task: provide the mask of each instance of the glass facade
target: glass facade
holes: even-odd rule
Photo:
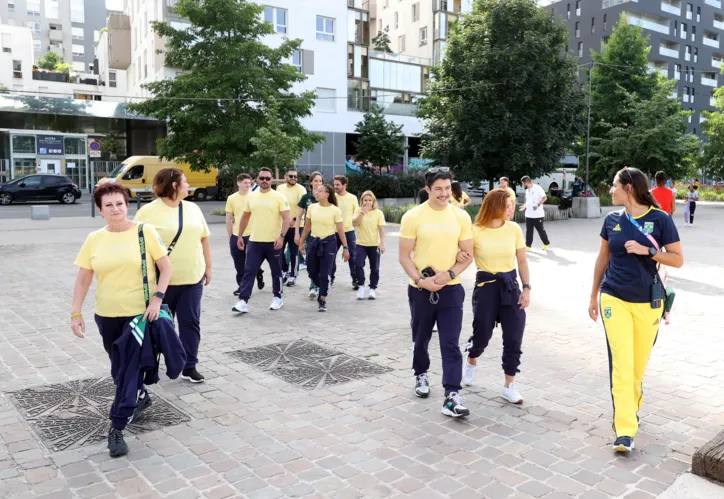
[[[423,66],[377,59],[370,59],[370,87],[377,89],[383,89],[396,90],[421,94],[423,91]]]

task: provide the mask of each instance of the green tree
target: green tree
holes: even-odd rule
[[[37,61],[38,68],[42,69],[51,70],[55,70],[58,65],[64,62],[62,58],[55,52],[49,51],[42,57]]]
[[[115,160],[118,154],[123,148],[123,138],[115,132],[111,131],[105,135],[98,140],[101,146],[102,151],[109,154],[111,160]]]
[[[257,148],[252,141],[259,129],[269,126],[269,106],[274,104],[279,120],[278,127],[290,137],[298,137],[304,149],[312,149],[321,136],[305,131],[298,119],[311,115],[315,96],[313,92],[293,93],[292,86],[306,77],[289,63],[295,50],[299,49],[302,40],[284,39],[277,49],[268,46],[262,38],[275,32],[271,24],[261,21],[264,8],[246,0],[179,0],[174,12],[190,21],[190,28],[179,30],[164,22],[152,22],[153,31],[166,39],[166,65],[181,70],[183,74],[172,80],[156,81],[143,85],[154,97],[149,100],[129,105],[129,110],[167,122],[169,135],[158,142],[158,152],[163,157],[189,162],[193,169],[206,169],[213,165],[220,168],[236,165],[247,166]]]
[[[698,165],[701,171],[705,173],[707,177],[714,177],[720,179],[724,178],[724,112],[724,87],[719,87],[714,94],[716,99],[715,106],[717,111],[712,112],[704,111],[704,116],[707,120],[702,124],[703,134],[706,139]]]
[[[355,143],[356,149],[355,160],[367,162],[378,167],[383,167],[399,163],[399,157],[404,154],[406,148],[405,141],[405,136],[402,131],[403,127],[387,120],[383,114],[381,108],[373,103],[369,112],[365,113],[362,120],[356,124],[355,131],[360,134],[359,140]]]
[[[383,52],[392,53],[392,49],[390,47],[391,41],[389,35],[389,25],[384,28],[384,30],[380,30],[376,36],[371,39],[374,50]]]
[[[439,66],[434,68],[430,96],[422,100],[418,113],[429,132],[423,138],[423,156],[449,165],[462,180],[491,180],[503,175],[515,178],[525,175],[535,177],[552,171],[561,157],[583,130],[584,120],[583,92],[579,89],[576,60],[563,52],[569,34],[564,24],[536,5],[535,0],[477,0],[471,14],[465,16],[453,27],[444,59]]]

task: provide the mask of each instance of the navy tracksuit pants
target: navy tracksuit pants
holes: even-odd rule
[[[236,280],[239,291],[240,289],[240,285],[243,278],[246,260],[246,250],[239,250],[237,244],[238,236],[232,235],[229,242],[230,246],[230,251],[234,264],[236,272]],[[257,279],[263,279],[263,269],[260,268],[257,274]],[[248,244],[249,236],[243,237],[245,244]]]
[[[525,328],[526,312],[517,304],[521,292],[517,280],[517,274],[514,270],[507,273],[493,274],[478,270],[472,302],[474,316],[473,321],[473,334],[469,340],[466,349],[470,358],[478,358],[489,344],[496,322],[502,325],[503,343],[502,365],[505,375],[514,376],[519,372],[522,342]]]
[[[312,282],[318,285],[319,289],[319,296],[324,297],[328,296],[330,280],[330,276],[333,269],[333,265],[336,258],[337,245],[336,236],[332,235],[322,239],[318,238],[314,238],[307,244],[306,253],[306,260],[308,273]]]
[[[376,246],[366,246],[356,245],[356,249],[354,255],[354,259],[356,274],[356,282],[362,287],[365,283],[365,275],[364,271],[365,261],[368,258],[370,266],[370,289],[376,289],[379,282],[379,269],[380,257],[379,248]]]
[[[345,233],[348,249],[349,247],[350,258],[348,263],[351,277],[353,282],[356,282],[357,276],[355,268],[356,242],[356,234],[354,230],[352,230]],[[333,263],[333,267],[331,273],[332,279],[334,279],[336,275],[336,252],[335,254],[335,259]],[[337,234],[335,235],[337,247],[337,251],[343,246],[341,240]]]
[[[246,241],[245,245],[246,255],[246,259],[244,272],[240,287],[240,299],[248,302],[251,296],[256,276],[264,260],[268,262],[272,274],[273,296],[278,298],[282,298],[282,278],[281,261],[283,253],[281,249],[274,249],[274,242],[260,242]]]
[[[135,317],[108,317],[100,316],[96,314],[94,318],[102,338],[104,348],[111,359],[111,350],[113,343],[119,339],[122,335],[124,330]],[[123,401],[123,393],[119,394],[117,389],[116,395],[109,412],[109,417],[112,423],[112,427],[119,430],[123,430],[126,426],[129,419],[133,414],[133,408],[129,409],[128,407],[121,408],[117,407],[116,400]],[[139,376],[139,382],[138,391],[139,395],[144,390],[143,381],[143,376]],[[114,366],[111,366],[112,372]]]
[[[183,370],[195,368],[198,362],[198,353],[200,341],[200,323],[201,305],[204,283],[203,279],[199,283],[188,285],[169,285],[164,300],[178,325],[179,337],[186,353],[186,364]]]
[[[438,297],[437,303],[432,303],[430,291],[408,286],[408,298],[412,317],[413,353],[413,369],[416,376],[427,372],[430,365],[428,348],[434,326],[437,321],[442,362],[443,374],[442,381],[446,396],[461,389],[462,367],[462,355],[459,345],[459,338],[461,333],[465,292],[461,284],[445,286],[437,293]]]
[[[294,240],[297,229],[294,227],[290,227],[285,236],[281,253],[282,257],[281,258],[282,269],[284,273],[289,273],[289,276],[296,277],[298,249],[299,249]],[[289,249],[290,260],[288,264],[284,256],[287,246]]]

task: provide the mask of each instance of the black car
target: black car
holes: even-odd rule
[[[76,184],[66,177],[61,175],[45,174],[37,174],[22,177],[5,184],[0,184],[0,205],[8,205],[14,202],[37,201],[51,201],[55,200],[65,204],[71,204],[81,197],[81,192]]]

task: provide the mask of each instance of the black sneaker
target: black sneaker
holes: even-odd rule
[[[128,447],[124,439],[122,431],[117,429],[111,428],[108,435],[108,443],[109,455],[112,457],[120,457],[128,453]]]
[[[336,277],[334,276],[333,275],[330,279],[330,287],[334,286],[335,281]]]
[[[626,436],[621,436],[623,437],[618,437],[615,441],[613,445],[613,451],[621,453],[627,453],[632,451],[635,447],[634,442],[634,438]]]
[[[257,285],[259,290],[262,290],[265,286],[263,275],[262,271],[257,274]]]
[[[430,389],[428,377],[426,373],[416,376],[415,395],[418,397],[423,398],[427,398],[430,393]]]
[[[128,422],[131,424],[138,421],[142,416],[142,412],[152,405],[152,400],[149,393],[145,390],[143,398],[139,398],[131,420]]]
[[[327,311],[326,300],[323,300],[319,299],[318,302],[318,312],[325,312]]]
[[[282,279],[282,284],[286,284],[288,280],[289,276],[290,275],[286,272],[283,272]]]
[[[240,294],[240,290],[237,288],[238,289],[234,290],[233,295],[238,297]]]
[[[205,378],[200,374],[198,372],[195,367],[194,368],[188,369],[183,370],[181,378],[188,380],[193,383],[200,383],[204,382]]]
[[[352,286],[353,290],[357,291],[359,289],[359,285],[357,281],[355,280],[352,281]]]
[[[462,405],[461,399],[457,392],[451,392],[446,398],[444,402],[441,410],[442,414],[454,418],[468,416],[470,411]]]

